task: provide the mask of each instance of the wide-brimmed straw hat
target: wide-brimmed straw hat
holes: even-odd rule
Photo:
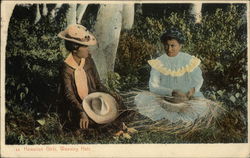
[[[73,25],[69,25],[65,30],[60,32],[58,35],[58,37],[62,38],[62,39],[76,43],[83,45],[95,45],[97,43],[96,39],[93,34],[88,31],[84,26],[77,24],[71,24]]]
[[[99,124],[103,124],[108,123],[113,121],[117,118],[118,114],[118,105],[115,99],[110,95],[106,93],[100,92],[94,92],[96,93],[92,93],[85,97],[82,104],[83,108],[88,116],[95,122]]]

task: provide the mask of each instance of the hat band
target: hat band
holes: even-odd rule
[[[69,38],[83,42],[86,42],[90,41],[90,36],[85,36],[85,38],[81,38],[73,37],[68,34],[66,34],[65,37],[68,38]]]

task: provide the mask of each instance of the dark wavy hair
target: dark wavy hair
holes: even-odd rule
[[[162,36],[160,38],[161,42],[163,43],[169,40],[173,40],[173,39],[177,40],[180,44],[184,44],[185,42],[185,38],[182,33],[182,32],[176,29],[171,29],[162,34]]]
[[[66,40],[65,39],[65,43],[63,44],[65,44],[65,48],[70,52],[74,52],[72,51],[77,50],[79,49],[79,47],[83,46],[88,47],[86,45],[82,45],[77,43]]]

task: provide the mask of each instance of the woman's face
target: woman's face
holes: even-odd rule
[[[87,58],[89,54],[89,51],[88,46],[80,46],[78,50],[75,51],[75,55],[80,58]]]
[[[168,40],[164,43],[164,47],[166,54],[170,57],[172,57],[177,56],[180,51],[180,50],[182,46],[177,40],[173,39],[172,40]]]

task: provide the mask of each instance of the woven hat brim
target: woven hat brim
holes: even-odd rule
[[[90,39],[94,39],[95,40],[91,40],[87,42],[82,42],[78,40],[70,38],[65,37],[65,32],[63,31],[61,31],[58,35],[59,38],[69,41],[79,44],[84,45],[96,45],[97,42],[95,37],[91,34],[87,34],[90,36]]]
[[[117,118],[118,114],[118,110],[117,108],[118,106],[116,100],[110,95],[106,93],[100,92],[94,92],[96,93],[92,93],[85,97],[82,103],[83,108],[88,116],[95,122],[99,124],[104,124],[109,123],[113,121]],[[107,104],[108,107],[109,105],[109,110],[107,114],[103,115],[99,115],[93,111],[88,103],[88,100],[95,98],[99,98],[97,97],[102,97]]]

